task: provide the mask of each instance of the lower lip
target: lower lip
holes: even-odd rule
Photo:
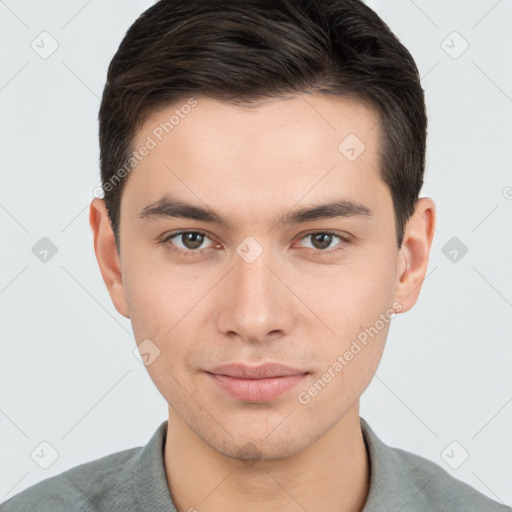
[[[224,375],[213,374],[206,372],[216,385],[222,390],[234,398],[245,401],[252,402],[263,402],[273,400],[277,398],[294,387],[305,378],[307,374],[301,374],[270,378],[254,379],[248,379],[231,377]]]

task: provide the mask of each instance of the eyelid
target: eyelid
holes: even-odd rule
[[[307,236],[317,234],[327,234],[335,236],[347,241],[351,241],[353,237],[348,233],[330,229],[313,229],[300,234],[296,237],[301,239]]]

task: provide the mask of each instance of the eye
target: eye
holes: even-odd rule
[[[160,242],[168,246],[172,249],[180,253],[199,253],[203,249],[209,248],[207,247],[202,247],[206,239],[209,239],[206,233],[198,231],[179,231],[181,232],[172,233]]]
[[[215,246],[215,242],[212,241],[212,246],[205,245],[205,242],[210,239],[206,233],[201,231],[180,231],[171,234],[166,237],[160,242],[170,249],[180,254],[187,255],[199,254],[204,251]],[[320,231],[307,234],[300,239],[305,240],[310,239],[312,244],[301,247],[308,247],[316,253],[329,253],[344,249],[345,245],[349,243],[350,239],[335,232],[329,231]],[[337,239],[338,243],[333,245]],[[217,243],[217,247],[221,246]]]
[[[348,238],[334,232],[330,231],[323,231],[306,234],[301,240],[311,239],[311,243],[310,248],[317,252],[323,252],[325,253],[332,252],[343,249],[345,244],[350,242]],[[338,239],[339,243],[334,245],[334,249],[330,249],[334,240]]]

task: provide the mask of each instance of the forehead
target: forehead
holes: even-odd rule
[[[269,204],[295,203],[303,198],[314,200],[327,195],[346,195],[364,204],[373,201],[371,196],[386,186],[378,176],[379,159],[378,155],[379,119],[377,113],[367,105],[350,98],[302,94],[286,99],[270,99],[251,106],[236,105],[205,98],[198,98],[191,102],[186,99],[160,109],[149,116],[134,140],[135,151],[145,145],[151,147],[140,160],[130,175],[125,191],[127,201],[141,207],[150,200],[155,200],[166,191],[195,200],[203,200],[220,206],[229,195],[231,206],[248,215],[262,214]]]
[[[161,108],[148,117],[136,139],[136,144],[141,143],[147,135],[151,135],[159,144],[174,143],[186,149],[200,142],[201,146],[196,145],[189,155],[204,159],[208,155],[217,156],[221,148],[228,147],[230,157],[254,156],[258,149],[271,150],[270,157],[277,158],[281,155],[298,159],[311,159],[322,145],[332,155],[338,156],[340,142],[349,134],[355,135],[371,151],[373,143],[379,132],[377,127],[379,117],[370,105],[349,97],[338,97],[316,94],[301,94],[285,99],[271,98],[251,104],[237,105],[205,98],[182,100],[171,105]]]

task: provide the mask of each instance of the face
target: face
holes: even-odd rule
[[[113,297],[118,311],[131,319],[137,344],[145,340],[157,355],[146,368],[175,415],[195,434],[218,452],[235,457],[247,442],[256,446],[262,459],[282,459],[304,450],[357,407],[360,396],[369,383],[381,357],[391,317],[404,306],[395,300],[401,256],[397,247],[393,206],[389,189],[378,175],[378,116],[356,100],[312,95],[285,100],[273,99],[247,109],[199,97],[193,109],[174,104],[151,115],[135,139],[135,148],[155,143],[131,173],[123,191],[120,221],[120,253],[121,293]],[[248,381],[228,374],[233,370],[216,368],[233,362],[253,369],[269,362],[288,366],[292,375]],[[180,113],[171,129],[161,130],[177,109]],[[169,204],[162,208],[162,199],[167,197]]]

